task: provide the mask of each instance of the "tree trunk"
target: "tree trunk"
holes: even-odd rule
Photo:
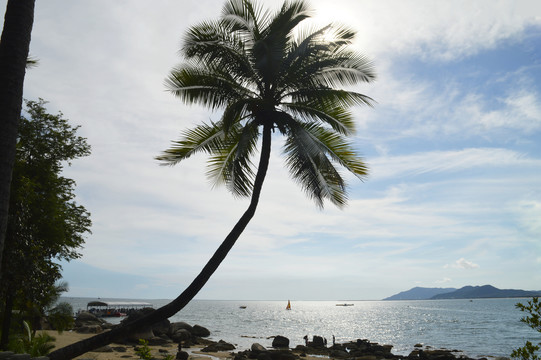
[[[8,0],[5,16],[4,25],[0,42],[0,169],[0,264],[1,266],[8,216],[10,187],[15,156],[15,149],[23,97],[23,85],[33,23],[35,0]],[[2,276],[0,272],[0,281]]]
[[[271,147],[271,126],[264,126],[263,133],[262,146],[259,165],[254,184],[250,205],[211,258],[199,274],[192,282],[178,297],[168,304],[141,318],[107,332],[102,333],[95,336],[78,342],[52,352],[48,356],[50,360],[65,360],[74,358],[94,349],[108,344],[133,332],[150,326],[155,323],[173,316],[187,305],[206,283],[227,255],[254,215],[258,204],[263,183],[268,169]]]
[[[2,323],[2,333],[0,341],[0,349],[7,350],[7,346],[9,342],[9,338],[11,323],[12,314],[13,306],[13,293],[12,289],[8,289],[6,296],[4,310],[4,317]]]

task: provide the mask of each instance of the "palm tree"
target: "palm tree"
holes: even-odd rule
[[[170,317],[182,309],[199,291],[218,267],[254,215],[268,167],[273,131],[285,136],[284,150],[287,166],[293,177],[315,201],[318,206],[323,207],[325,198],[340,207],[347,201],[345,180],[335,166],[340,166],[362,179],[367,173],[366,166],[346,139],[356,131],[349,108],[354,105],[372,103],[372,99],[357,92],[334,88],[375,80],[372,64],[364,57],[348,49],[355,32],[345,27],[326,26],[311,32],[294,33],[298,25],[309,16],[309,8],[304,0],[287,1],[276,14],[266,12],[249,0],[228,0],[219,20],[200,24],[189,29],[182,49],[186,62],[172,71],[166,82],[168,89],[187,104],[201,104],[212,109],[224,109],[220,121],[200,125],[184,132],[180,140],[158,157],[163,164],[173,165],[199,152],[210,153],[208,176],[216,183],[223,182],[235,196],[252,196],[248,208],[200,273],[182,294],[170,303],[143,318],[84,341],[79,345],[57,350],[49,355],[51,360],[66,359],[79,355],[131,331]],[[260,142],[259,161],[256,171],[251,160],[256,154]]]
[[[35,0],[8,0],[6,10],[3,30],[0,42],[0,152],[0,200],[0,265],[2,261],[2,255],[7,225],[10,187],[15,156],[15,148],[18,130],[18,126],[22,105],[24,80],[34,15]],[[2,275],[0,272],[0,280]]]

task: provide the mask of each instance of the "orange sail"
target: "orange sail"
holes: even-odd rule
[[[286,307],[286,310],[291,310],[291,307],[290,300],[288,300],[288,303]]]

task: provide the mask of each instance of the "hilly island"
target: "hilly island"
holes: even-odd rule
[[[509,289],[499,289],[490,285],[486,285],[482,286],[466,286],[459,289],[453,288],[431,288],[415,287],[407,291],[401,292],[392,296],[388,297],[382,300],[429,300],[452,299],[464,299],[487,298],[505,298],[541,296],[541,291],[532,291]]]

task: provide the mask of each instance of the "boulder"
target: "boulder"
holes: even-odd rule
[[[127,337],[127,341],[139,342],[139,339],[150,340],[156,336],[153,331],[153,326],[141,329],[134,333],[129,333]],[[150,308],[145,308],[130,312],[130,315],[129,315],[121,321],[121,325],[138,319],[156,310]]]
[[[258,360],[273,360],[269,352],[261,352],[256,354],[258,355],[255,358]],[[252,358],[251,356],[250,358]]]
[[[251,351],[254,352],[258,353],[262,352],[266,352],[268,350],[265,347],[258,343],[253,343],[251,346]]]
[[[234,350],[235,346],[222,340],[219,341],[219,342],[211,344],[200,350],[203,352],[214,352],[227,351]]]
[[[279,335],[275,337],[272,342],[272,347],[275,348],[288,348],[289,346],[289,339],[283,336]]]
[[[76,327],[91,324],[98,324],[100,325],[104,323],[104,321],[96,316],[90,313],[90,312],[83,311],[79,313],[78,313],[75,320],[75,325]]]
[[[186,341],[191,339],[192,338],[192,334],[186,329],[178,329],[178,330],[171,334],[170,337],[174,342],[179,343],[182,341]]]
[[[155,336],[148,339],[148,341],[149,345],[154,346],[160,346],[167,345],[172,343],[172,340],[170,339],[166,336]]]
[[[297,360],[297,356],[290,351],[288,350],[276,350],[274,351],[269,351],[268,353],[270,356],[272,360]]]
[[[193,326],[192,333],[195,336],[202,337],[206,337],[210,336],[210,331],[206,328],[197,324]]]
[[[313,336],[313,339],[312,346],[317,347],[325,347],[325,342],[326,342],[323,337],[319,336]]]
[[[85,334],[96,334],[102,332],[102,327],[99,325],[85,325],[83,326],[78,327],[74,330],[78,333]]]
[[[347,351],[341,350],[331,350],[329,353],[330,358],[337,358],[341,359],[350,357],[351,356]]]
[[[176,355],[176,360],[188,360],[189,356],[189,353],[185,351],[178,351]]]
[[[176,323],[171,323],[169,329],[169,335],[171,335],[181,329],[184,329],[192,333],[193,329],[194,328],[190,325],[184,322],[174,322]]]

